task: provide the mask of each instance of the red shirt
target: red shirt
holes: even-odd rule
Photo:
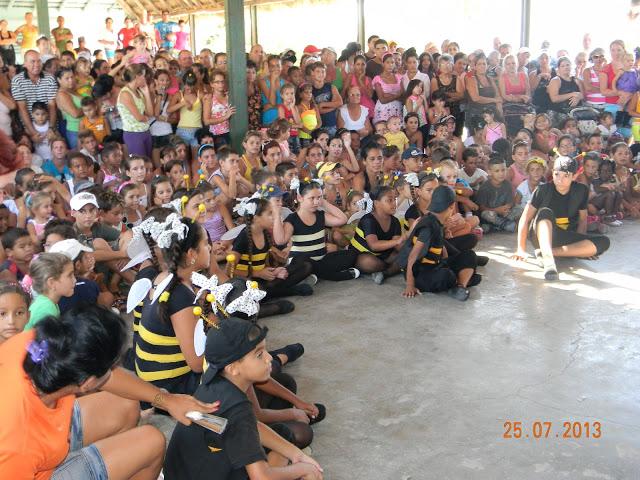
[[[136,35],[140,34],[138,27],[134,25],[134,27],[128,29],[123,27],[118,33],[118,38],[121,43],[123,48],[127,48],[132,40]]]

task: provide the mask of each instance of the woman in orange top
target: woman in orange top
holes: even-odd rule
[[[125,325],[120,317],[101,307],[93,306],[81,310],[71,310],[59,319],[48,317],[39,322],[33,330],[16,335],[3,343],[0,349],[0,383],[12,386],[12,394],[0,397],[0,478],[20,480],[63,478],[156,479],[161,469],[166,440],[161,432],[149,425],[138,427],[139,401],[152,402],[156,407],[164,409],[182,423],[190,424],[184,413],[193,410],[212,412],[218,405],[201,403],[189,396],[167,394],[116,366],[127,338]]]

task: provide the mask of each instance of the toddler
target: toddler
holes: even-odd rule
[[[27,221],[27,229],[34,245],[41,243],[43,236],[44,230],[48,222],[52,219],[53,203],[51,195],[43,191],[25,195],[25,204],[29,209],[31,216]]]
[[[405,151],[409,146],[409,140],[405,133],[401,129],[401,121],[400,117],[396,116],[392,116],[388,118],[387,123],[388,132],[384,134],[384,136],[387,142],[387,146],[393,145],[397,147],[399,151]]]
[[[627,104],[633,94],[639,90],[638,80],[639,82],[638,72],[635,68],[635,56],[631,53],[626,53],[623,57],[623,68],[616,75],[613,82],[617,90],[621,93],[619,97],[618,104],[623,107]]]
[[[604,111],[599,116],[599,124],[596,126],[601,135],[602,139],[606,141],[607,138],[617,132],[617,127],[614,122],[614,118],[612,112]]]
[[[47,104],[43,102],[34,102],[32,109],[32,119],[34,128],[38,134],[37,138],[34,142],[35,152],[37,154],[44,160],[51,160],[52,156],[51,146],[50,142],[57,136],[51,128],[49,121],[49,113]]]
[[[80,133],[86,131],[91,131],[94,135],[98,144],[102,144],[105,137],[111,134],[109,123],[106,119],[103,113],[99,111],[96,100],[92,97],[84,97],[81,101],[81,106],[83,114],[79,129]]]
[[[25,276],[29,273],[29,267],[34,255],[35,250],[33,241],[29,233],[26,229],[18,228],[12,228],[3,235],[1,241],[7,259],[0,265],[0,279],[15,283],[22,281]]]

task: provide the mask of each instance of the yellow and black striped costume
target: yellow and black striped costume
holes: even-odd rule
[[[357,250],[360,253],[368,253],[376,256],[382,259],[386,258],[393,253],[393,249],[378,252],[371,249],[366,240],[366,236],[374,234],[378,239],[383,241],[390,240],[395,236],[401,236],[401,228],[400,221],[392,215],[391,219],[390,228],[385,232],[375,217],[373,213],[370,213],[361,218],[355,230],[354,236],[351,241],[350,248]]]
[[[250,263],[252,273],[263,270],[267,265],[269,254],[270,245],[267,237],[265,234],[265,243],[262,249],[258,249],[252,241],[252,248],[249,248],[249,236],[246,228],[245,227],[234,241],[232,249],[240,255],[235,268],[239,271],[244,273],[248,273]]]

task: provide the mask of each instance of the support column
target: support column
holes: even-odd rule
[[[358,29],[358,42],[362,47],[364,52],[367,50],[366,38],[365,29],[365,25],[364,0],[356,0],[357,4]]]
[[[195,54],[197,54],[196,48],[195,31],[195,15],[193,14],[189,14],[188,19],[189,28],[190,36],[190,47],[191,51]]]
[[[520,47],[529,46],[530,36],[531,5],[531,0],[521,0],[521,26]]]
[[[37,17],[38,26],[39,34],[51,39],[51,33],[49,17],[49,9],[48,0],[35,0],[36,13]]]
[[[251,46],[258,44],[258,28],[257,9],[257,5],[250,5],[251,31]]]
[[[236,108],[236,113],[230,119],[231,138],[233,148],[240,152],[243,137],[248,128],[248,118],[246,72],[245,32],[244,23],[244,0],[225,0],[226,51],[228,60],[229,103]]]

